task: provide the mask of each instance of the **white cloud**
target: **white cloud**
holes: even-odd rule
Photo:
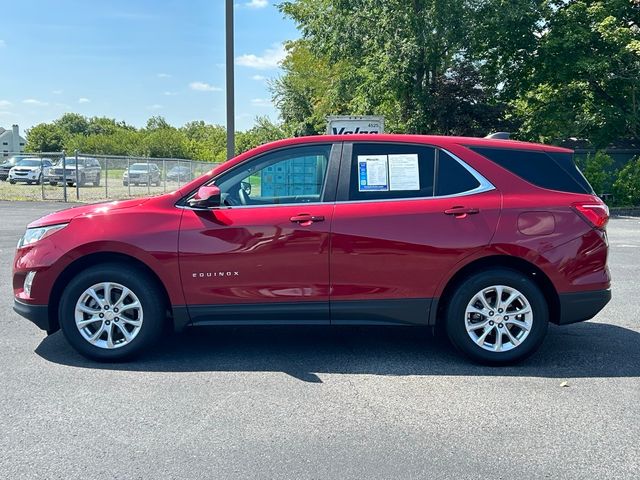
[[[261,107],[271,107],[272,105],[271,101],[268,99],[259,98],[255,98],[251,100],[251,104],[254,106]]]
[[[250,8],[257,8],[255,9],[263,8],[269,5],[268,0],[250,0],[252,1],[246,3],[245,5]]]
[[[148,109],[153,110],[159,110],[164,108],[163,105],[159,104],[155,104],[148,106]]]
[[[54,90],[53,89],[52,94],[57,95],[61,95],[63,92],[63,90]]]
[[[175,96],[179,93],[176,92],[166,91],[162,93],[166,96]]]
[[[43,102],[36,99],[30,98],[23,100],[24,105],[25,104],[35,106],[47,106],[48,104],[47,102]]]
[[[250,78],[253,80],[258,81],[263,81],[267,78],[261,75],[254,75]]]
[[[0,39],[0,48],[3,48],[7,46],[6,42],[4,40]]]
[[[158,73],[157,76],[159,78],[171,78],[171,75],[166,73]]]
[[[9,101],[5,100],[0,100],[0,108],[6,107],[11,105],[13,104]]]
[[[199,91],[221,91],[222,89],[204,82],[196,81],[191,83],[190,82],[189,86],[192,90]]]
[[[85,103],[90,103],[90,99],[83,97],[82,97],[78,99],[78,103],[82,104]]]
[[[284,46],[281,44],[277,44],[265,50],[262,55],[248,54],[242,55],[236,58],[236,62],[238,65],[261,70],[273,69],[278,67],[282,61],[286,56],[286,52]]]

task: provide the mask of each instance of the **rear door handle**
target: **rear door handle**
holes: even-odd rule
[[[468,215],[475,214],[479,214],[479,209],[475,208],[471,208],[462,206],[457,206],[446,210],[443,212],[447,215],[453,215],[458,218],[463,218]]]
[[[294,223],[298,223],[302,225],[309,225],[316,222],[321,222],[325,220],[325,216],[313,216],[309,214],[301,214],[290,217],[290,221]]]

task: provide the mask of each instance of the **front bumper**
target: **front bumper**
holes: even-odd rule
[[[41,173],[37,172],[31,173],[32,172],[24,174],[19,174],[13,173],[8,176],[9,180],[18,181],[35,181],[39,179],[40,174]]]
[[[564,325],[588,320],[592,318],[604,308],[611,298],[611,289],[602,290],[568,293],[559,294],[560,308],[560,315],[557,322],[560,325]]]
[[[13,308],[15,312],[32,322],[41,329],[47,331],[49,334],[54,329],[49,317],[48,305],[35,305],[23,303],[16,299],[14,299],[14,304]]]

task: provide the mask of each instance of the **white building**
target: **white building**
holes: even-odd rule
[[[4,158],[9,156],[13,153],[19,153],[23,152],[26,141],[24,138],[19,135],[19,129],[18,125],[13,125],[11,130],[6,130],[0,126],[0,158]]]

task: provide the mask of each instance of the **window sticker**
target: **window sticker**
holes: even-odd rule
[[[418,154],[391,154],[388,156],[389,172],[389,183],[391,191],[415,191],[420,190]]]
[[[388,160],[387,155],[358,155],[358,162],[359,183],[358,188],[359,192],[378,191],[389,191],[388,178]]]

